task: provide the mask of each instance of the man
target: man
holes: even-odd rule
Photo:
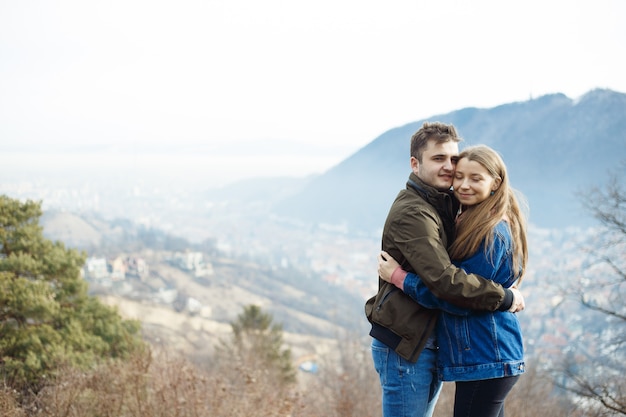
[[[461,140],[454,126],[436,122],[426,123],[411,137],[410,163],[412,170],[406,188],[399,193],[390,210],[383,230],[382,249],[397,260],[404,270],[416,273],[435,296],[462,307],[477,310],[517,311],[524,308],[523,298],[517,289],[505,289],[492,281],[463,271],[452,264],[446,250],[454,237],[454,218],[459,206],[450,192],[458,151],[458,144]],[[380,377],[383,396],[383,417],[431,417],[442,385],[436,374],[436,343],[433,332],[439,312],[422,307],[394,286],[379,279],[379,293],[366,302],[366,314],[372,325],[372,353],[375,367]]]

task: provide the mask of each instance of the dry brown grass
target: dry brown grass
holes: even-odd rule
[[[24,411],[20,406],[18,399],[18,392],[6,386],[3,386],[0,390],[0,417],[22,417],[26,415]]]
[[[197,365],[179,356],[169,355],[163,352],[145,351],[134,356],[125,362],[111,362],[99,365],[88,371],[67,368],[37,394],[22,395],[6,386],[0,390],[0,417],[192,417],[242,417],[246,416],[291,417],[372,417],[381,415],[379,384],[368,351],[345,342],[340,344],[343,350],[334,364],[322,364],[319,374],[298,374],[298,384],[287,386],[276,384],[271,373],[256,369],[223,363],[212,363],[210,367]],[[553,416],[576,416],[582,414],[549,395],[552,389],[547,379],[532,371],[524,375],[507,400],[506,417]],[[454,384],[447,383],[444,388],[435,412],[436,417],[452,416]]]
[[[114,362],[99,366],[89,372],[67,369],[50,385],[41,391],[36,398],[40,416],[59,417],[82,417],[95,416],[110,417],[141,416],[160,417],[241,416],[262,415],[270,417],[277,416],[287,416],[297,399],[284,390],[275,390],[259,371],[227,370],[223,367],[217,368],[216,372],[208,373],[181,357],[172,358],[163,353],[144,352],[135,356],[126,362]]]

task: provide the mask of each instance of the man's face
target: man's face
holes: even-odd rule
[[[413,171],[424,183],[442,191],[447,190],[451,187],[458,153],[458,142],[450,141],[440,143],[434,140],[429,140],[427,148],[423,151],[421,164],[415,157],[411,157],[411,166]]]

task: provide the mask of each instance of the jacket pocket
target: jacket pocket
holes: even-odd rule
[[[385,282],[380,288],[377,294],[366,301],[365,308],[365,313],[369,321],[385,327],[407,340],[422,339],[426,333],[427,336],[434,326],[438,312],[434,310],[430,310],[421,306],[402,291],[393,285]]]
[[[477,353],[472,351],[472,343],[470,327],[465,317],[449,315],[444,315],[440,319],[441,321],[438,330],[438,343],[441,348],[442,355],[449,356],[447,360],[450,364],[457,365],[466,365],[470,363],[473,355]]]
[[[380,286],[378,293],[367,301],[365,307],[366,316],[370,322],[379,324],[388,327],[392,325],[394,316],[396,314],[387,314],[391,312],[387,308],[387,303],[389,302],[390,298],[399,292],[398,288],[387,283]]]

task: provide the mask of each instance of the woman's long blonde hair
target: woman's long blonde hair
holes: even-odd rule
[[[459,160],[464,158],[477,162],[483,166],[495,180],[500,180],[500,186],[486,200],[476,205],[464,208],[462,219],[457,225],[455,239],[450,248],[450,255],[451,259],[461,260],[469,257],[476,252],[484,240],[486,254],[493,246],[494,228],[501,220],[505,219],[509,225],[512,234],[513,268],[520,283],[528,258],[528,253],[526,233],[526,220],[514,191],[510,186],[506,167],[500,155],[494,150],[484,145],[468,147],[459,154]]]

